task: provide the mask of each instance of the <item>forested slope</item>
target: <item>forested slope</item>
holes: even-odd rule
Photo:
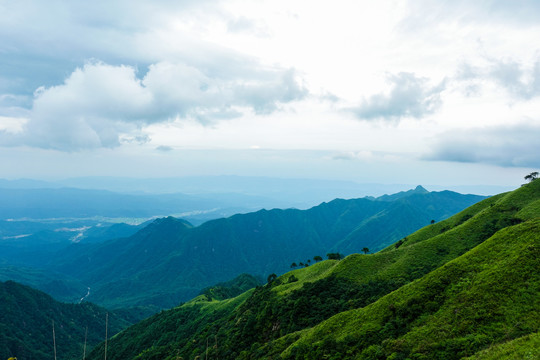
[[[108,312],[108,332],[112,335],[131,324],[123,317],[90,303],[72,304],[67,304],[56,301],[45,293],[11,281],[0,282],[0,360],[16,356],[18,360],[41,359],[53,359],[55,339],[58,359],[69,359],[82,358],[86,335],[88,351],[96,344],[105,339],[106,323],[106,317]],[[53,321],[54,323],[55,336],[53,339]]]

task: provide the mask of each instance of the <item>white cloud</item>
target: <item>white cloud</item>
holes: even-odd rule
[[[516,26],[522,27],[537,26],[540,13],[540,3],[536,0],[517,0],[513,1],[501,0],[486,0],[478,1],[458,0],[448,1],[426,0],[416,0],[407,2],[409,12],[405,18],[404,22],[404,26],[415,28],[421,26],[433,29],[444,22],[458,22],[461,26],[472,23],[481,24],[490,24]]]
[[[16,118],[12,117],[0,116],[0,134],[3,130],[3,132],[15,134],[22,132],[24,126],[27,121],[27,119],[23,118]]]
[[[333,155],[330,157],[334,160],[363,160],[367,161],[375,159],[374,158],[374,154],[370,151],[365,150],[361,151],[354,151],[340,152]]]
[[[520,64],[514,61],[500,61],[495,63],[492,67],[489,76],[501,86],[506,89],[511,94],[516,97],[528,100],[532,98],[540,95],[540,60],[539,58],[530,69],[526,69]]]
[[[255,21],[243,16],[230,19],[227,23],[227,30],[231,32],[238,33],[246,33],[251,34],[255,36],[264,38],[270,36],[270,31],[264,25],[260,24]]]
[[[540,167],[540,143],[537,138],[540,133],[540,121],[511,125],[448,131],[435,138],[432,151],[423,157],[428,160],[434,160],[467,163],[484,163],[507,167]]]
[[[527,117],[532,132],[540,103],[539,56],[540,2],[533,0],[510,2],[502,0],[457,1],[420,0],[408,1],[382,0],[376,3],[351,0],[327,2],[271,0],[129,1],[25,1],[0,1],[0,151],[4,150],[3,164],[12,153],[40,152],[59,162],[58,169],[71,169],[61,165],[66,159],[106,153],[110,164],[103,172],[114,170],[132,154],[135,173],[143,151],[161,158],[179,159],[184,149],[244,149],[255,144],[264,149],[324,150],[338,158],[355,161],[332,161],[329,154],[324,166],[360,167],[369,162],[375,171],[384,154],[401,154],[414,159],[428,148],[431,136],[445,131],[447,138],[438,138],[430,157],[496,163],[532,163],[519,158],[528,149],[491,134],[498,141],[484,144],[468,135],[464,128],[510,124]],[[252,164],[242,163],[238,152],[230,152],[227,164],[254,171]],[[453,162],[452,167],[480,168],[479,163]],[[477,158],[458,148],[471,143]],[[213,169],[214,157],[209,156],[206,165]],[[478,137],[490,131],[473,130]],[[438,164],[429,161],[427,171]],[[279,161],[289,161],[281,153]],[[2,149],[1,145],[20,146]]]
[[[139,79],[135,68],[128,66],[113,66],[95,61],[77,69],[62,84],[48,88],[40,88],[36,91],[33,106],[23,132],[16,137],[3,140],[4,144],[15,144],[69,151],[101,147],[117,147],[123,142],[143,143],[149,140],[140,131],[144,125],[189,117],[205,122],[240,116],[242,109],[251,109],[257,113],[270,113],[277,110],[280,104],[300,99],[307,95],[307,90],[298,82],[294,70],[259,68],[253,69],[244,76],[230,79],[228,74],[215,73],[210,74],[186,64],[162,62],[151,65],[143,78]]]
[[[113,66],[102,63],[88,63],[82,68],[78,68],[65,80],[64,84],[47,88],[40,88],[36,91],[33,106],[33,115],[39,118],[51,116],[69,118],[109,118],[124,121],[145,117],[145,111],[153,101],[153,94],[141,84],[141,81],[137,78],[135,69],[128,66]]]
[[[439,84],[431,87],[427,78],[420,78],[411,73],[400,73],[396,75],[388,75],[388,81],[390,84],[390,90],[386,93],[375,94],[363,100],[361,105],[355,108],[351,109],[359,119],[369,120],[374,119],[380,119],[388,121],[394,121],[404,117],[422,118],[427,115],[434,113],[441,104],[440,94],[445,88],[445,83],[444,81]]]
[[[497,60],[489,59],[484,66],[474,66],[466,62],[460,65],[456,76],[456,80],[469,82],[469,88],[474,88],[473,95],[481,95],[481,81],[488,81],[505,90],[513,99],[526,100],[530,100],[540,95],[540,59],[536,58],[529,66],[515,60],[501,59]]]

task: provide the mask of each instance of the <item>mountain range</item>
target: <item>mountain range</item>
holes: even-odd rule
[[[488,198],[469,207],[445,220],[429,224],[373,254],[352,254],[341,260],[315,261],[312,265],[291,271],[279,276],[268,276],[267,283],[231,298],[213,298],[211,292],[200,295],[190,301],[155,315],[121,332],[110,340],[107,357],[112,360],[183,359],[414,359],[533,359],[539,358],[540,299],[540,180],[536,180],[516,190]],[[89,359],[102,359],[104,352],[102,343],[91,352]]]
[[[156,220],[132,236],[91,244],[77,243],[59,252],[45,267],[58,273],[66,274],[91,288],[88,300],[109,307],[151,306],[159,308],[169,308],[193,297],[203,288],[232,278],[244,272],[265,277],[269,274],[286,272],[294,262],[308,264],[314,256],[324,256],[332,251],[347,254],[360,251],[364,248],[377,251],[425,225],[445,218],[482,199],[484,197],[448,192],[429,192],[420,187],[406,193],[374,199],[368,198],[345,200],[337,199],[306,210],[286,209],[263,210],[210,221],[196,227],[183,220],[169,217]]]

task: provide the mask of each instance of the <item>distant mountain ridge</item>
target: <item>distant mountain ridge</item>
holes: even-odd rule
[[[420,185],[419,185],[414,189],[413,189],[406,191],[402,191],[391,195],[387,195],[387,194],[377,197],[376,200],[383,201],[391,201],[409,196],[413,194],[426,194],[430,192]]]
[[[265,276],[271,273],[282,273],[288,270],[292,262],[306,261],[316,255],[322,256],[333,251],[348,253],[361,251],[365,247],[375,251],[384,247],[434,220],[439,221],[484,198],[480,196],[466,195],[450,192],[425,192],[421,187],[413,191],[380,202],[369,199],[335,200],[306,210],[286,209],[263,210],[210,221],[196,227],[184,221],[170,217],[158,220],[128,238],[112,240],[99,244],[75,244],[55,257],[55,263],[49,265],[51,269],[77,278],[92,289],[88,300],[110,307],[127,307],[137,305],[149,305],[164,308],[171,307],[194,296],[203,288],[232,278],[243,273]]]

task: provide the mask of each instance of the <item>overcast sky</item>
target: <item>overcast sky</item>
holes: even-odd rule
[[[94,175],[147,177],[232,174],[237,175],[343,179],[365,182],[427,184],[486,184],[518,186],[528,172],[540,170],[540,0],[518,0],[310,1],[215,1],[211,0],[127,1],[0,0],[0,178],[57,178]]]

